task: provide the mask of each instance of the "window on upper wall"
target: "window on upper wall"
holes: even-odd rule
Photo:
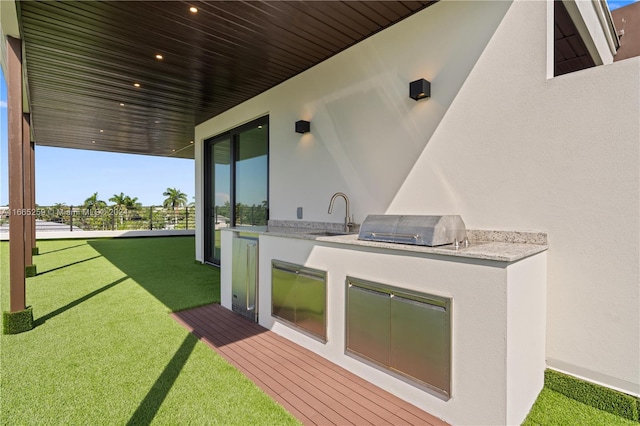
[[[562,1],[556,0],[554,3],[554,76],[557,76],[584,69],[594,67],[595,63]]]

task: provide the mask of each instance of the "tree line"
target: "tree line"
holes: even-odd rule
[[[168,188],[162,193],[165,198],[161,206],[151,206],[143,207],[136,197],[132,197],[123,193],[115,194],[107,200],[110,204],[99,198],[98,191],[85,199],[83,204],[79,206],[68,206],[64,203],[58,203],[47,209],[42,208],[38,209],[37,219],[67,224],[83,229],[99,230],[138,229],[182,229],[193,228],[195,224],[195,210],[194,203],[188,203],[187,195],[176,188]]]

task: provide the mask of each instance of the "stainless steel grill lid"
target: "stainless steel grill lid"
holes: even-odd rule
[[[358,239],[362,240],[430,246],[445,245],[464,241],[466,237],[466,229],[464,223],[459,215],[428,216],[424,215],[368,215],[360,227]]]

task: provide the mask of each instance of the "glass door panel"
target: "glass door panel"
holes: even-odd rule
[[[205,175],[204,186],[205,198],[204,202],[205,208],[204,239],[205,261],[216,265],[220,265],[220,229],[229,226],[266,226],[268,218],[268,117],[263,117],[205,141]]]
[[[205,261],[219,265],[220,259],[220,228],[229,226],[231,222],[230,208],[231,204],[231,167],[230,156],[232,143],[230,136],[226,136],[213,139],[205,142],[206,167],[205,186]]]
[[[237,135],[235,163],[235,202],[236,224],[244,226],[267,226],[268,208],[268,125],[261,125],[245,130]]]

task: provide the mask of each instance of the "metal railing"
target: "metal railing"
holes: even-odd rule
[[[268,219],[268,207],[255,205],[249,206],[240,204],[235,207],[236,226],[244,226],[248,225],[253,226],[266,226]],[[230,224],[230,209],[228,205],[226,206],[214,206],[212,211],[213,215],[213,220],[216,225],[225,226]]]
[[[196,217],[195,207],[184,207],[173,209],[160,206],[152,206],[133,208],[126,208],[114,206],[99,208],[90,208],[79,206],[61,206],[45,207],[39,206],[34,209],[20,209],[20,211],[11,211],[7,209],[0,210],[0,226],[6,229],[8,225],[8,218],[11,214],[36,216],[36,231],[73,231],[124,230],[195,229]]]

